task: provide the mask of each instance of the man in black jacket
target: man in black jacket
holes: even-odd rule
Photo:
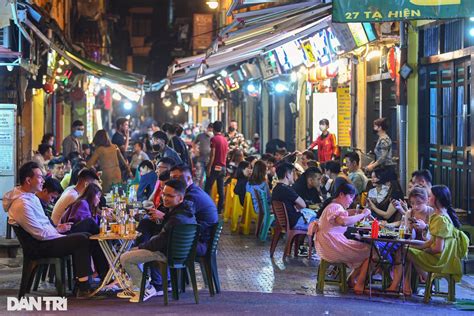
[[[134,289],[134,294],[130,295],[126,292],[117,293],[118,298],[130,298],[130,302],[138,302],[139,297],[139,293],[138,289],[141,283],[142,272],[138,265],[144,263],[157,260],[160,261],[166,261],[167,245],[169,234],[173,227],[180,224],[196,224],[192,202],[186,201],[184,199],[186,188],[186,184],[178,180],[169,180],[166,184],[163,190],[163,204],[168,210],[161,220],[163,221],[163,228],[159,234],[135,248],[121,256],[120,260],[124,268],[130,276]],[[154,296],[163,295],[163,290],[168,290],[161,285],[161,289],[149,284],[145,291],[143,300],[145,301]]]

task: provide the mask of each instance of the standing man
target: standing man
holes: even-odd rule
[[[69,157],[69,154],[73,152],[77,152],[82,155],[82,144],[80,139],[84,136],[84,132],[85,128],[83,122],[79,120],[73,121],[72,127],[71,134],[64,139],[62,143],[62,149],[63,157]]]
[[[116,132],[113,136],[112,139],[112,143],[118,146],[124,157],[129,145],[129,121],[127,118],[121,117],[116,120]]]
[[[222,134],[222,122],[216,121],[213,125],[214,133],[214,137],[211,138],[211,143],[210,160],[207,169],[207,173],[208,177],[205,186],[205,191],[210,194],[213,185],[216,180],[219,197],[218,204],[218,211],[219,215],[222,212],[224,199],[224,183],[226,163],[226,159],[229,148],[229,145],[226,139]]]
[[[226,136],[228,141],[229,146],[228,146],[230,150],[232,150],[236,148],[240,149],[245,152],[247,151],[249,146],[248,145],[243,135],[238,130],[238,125],[236,120],[231,120],[229,125],[228,132]]]
[[[194,147],[197,160],[196,161],[196,182],[200,184],[204,182],[204,173],[206,172],[208,163],[209,163],[211,147],[210,148],[211,140],[213,136],[213,123],[208,123],[207,130],[199,134],[194,141]]]

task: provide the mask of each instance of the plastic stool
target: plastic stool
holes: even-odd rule
[[[324,293],[324,288],[325,284],[334,285],[338,285],[341,293],[347,293],[348,290],[347,281],[346,265],[343,263],[331,263],[323,259],[321,259],[318,269],[318,275],[317,279],[316,292],[320,294]],[[336,266],[339,270],[339,277],[335,280],[326,280],[326,271],[331,265]]]
[[[224,222],[228,222],[232,215],[233,204],[234,190],[236,183],[237,179],[232,179],[230,183],[226,185],[225,190],[225,194],[224,209],[223,216]]]
[[[450,274],[440,274],[429,272],[426,281],[424,299],[424,303],[429,303],[432,296],[442,296],[447,297],[448,302],[456,302],[455,295],[455,283],[454,275]],[[448,293],[443,293],[439,291],[439,283],[436,287],[436,283],[434,292],[432,289],[433,282],[441,278],[445,278],[448,282]]]

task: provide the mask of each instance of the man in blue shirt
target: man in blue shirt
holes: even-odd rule
[[[188,165],[178,165],[170,169],[171,180],[172,179],[180,180],[187,184],[185,199],[193,202],[195,210],[195,216],[198,223],[201,227],[201,233],[197,248],[197,255],[201,256],[205,254],[207,250],[207,245],[210,238],[211,227],[218,222],[218,218],[217,207],[208,194],[193,182],[192,174]]]

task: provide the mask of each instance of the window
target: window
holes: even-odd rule
[[[151,15],[145,14],[133,14],[132,17],[132,36],[137,37],[146,37],[151,35],[152,23]]]

